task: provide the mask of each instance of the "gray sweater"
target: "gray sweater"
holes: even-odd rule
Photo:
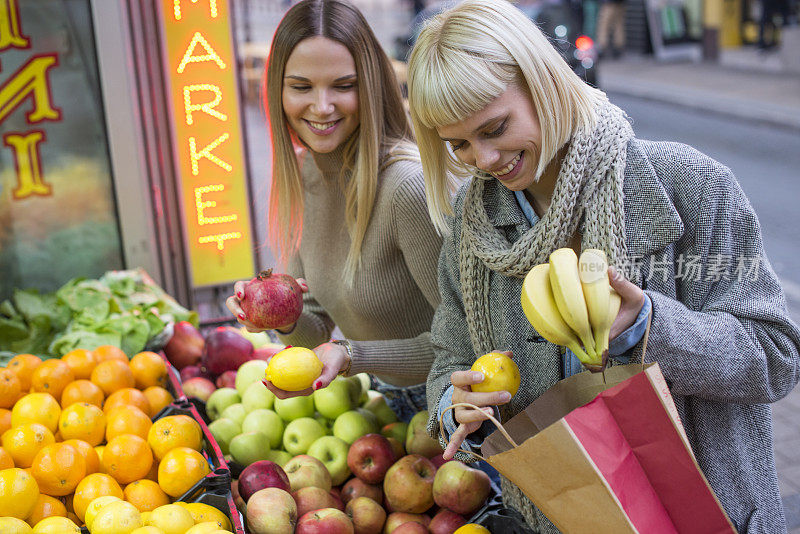
[[[426,207],[421,163],[411,161],[395,161],[378,176],[378,189],[368,229],[362,245],[361,267],[356,273],[354,285],[350,289],[344,284],[342,274],[351,241],[345,223],[345,196],[339,178],[342,161],[341,150],[332,153],[307,155],[303,160],[302,171],[305,191],[302,241],[298,252],[289,263],[288,274],[306,279],[310,291],[304,296],[304,311],[294,331],[280,338],[287,344],[312,348],[329,340],[334,326],[338,327],[354,348],[350,374],[369,372],[393,385],[406,386],[424,383],[433,360],[429,331],[434,311],[439,302],[437,283],[437,265],[442,239],[435,231]]]
[[[669,385],[697,461],[739,532],[774,534],[787,530],[775,470],[770,404],[787,395],[798,381],[800,333],[789,318],[781,286],[765,255],[757,216],[729,169],[693,149],[679,144],[632,140],[628,145],[624,187],[628,255],[641,259],[641,282],[654,307],[646,361],[658,361]],[[551,344],[532,342],[536,334],[519,307],[522,280],[491,273],[489,303],[493,325],[495,349],[512,350],[522,375],[521,388],[501,415],[507,419],[522,410],[558,380],[559,348]],[[439,282],[442,301],[431,328],[436,357],[427,384],[430,413],[435,414],[452,372],[469,368],[475,359],[465,323],[458,272],[458,255],[464,187],[456,198],[453,232],[445,238],[440,262]],[[530,227],[512,193],[495,181],[487,184],[483,200],[492,222],[513,243]],[[522,510],[529,522],[545,533],[558,530],[515,488],[503,492],[507,502]],[[641,346],[633,348],[633,359],[641,359]],[[532,376],[549,376],[545,381],[533,381]],[[429,430],[438,431],[431,420]]]

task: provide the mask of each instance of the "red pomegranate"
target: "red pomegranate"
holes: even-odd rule
[[[241,307],[249,321],[259,328],[266,329],[272,329],[290,326],[296,322],[303,310],[302,289],[293,277],[285,274],[273,274],[271,269],[259,273],[257,277],[245,284],[244,293],[240,300]]]

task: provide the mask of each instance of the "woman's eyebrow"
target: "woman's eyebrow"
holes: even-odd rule
[[[358,76],[355,74],[350,74],[343,76],[336,79],[332,82],[337,83],[343,81],[345,81],[356,78]],[[311,81],[307,78],[296,75],[286,75],[285,78],[290,79],[307,82]]]

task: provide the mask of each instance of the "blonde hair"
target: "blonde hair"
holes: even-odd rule
[[[542,134],[542,152],[536,172],[538,178],[560,149],[578,129],[591,128],[596,121],[595,106],[606,95],[581,81],[534,23],[522,12],[505,0],[467,0],[431,19],[422,30],[410,55],[408,71],[409,105],[424,172],[428,208],[433,222],[442,232],[447,229],[445,215],[452,215],[451,194],[454,185],[453,176],[475,175],[475,170],[458,161],[439,136],[436,128],[459,122],[483,109],[513,83],[521,83],[529,92],[540,123]]]
[[[376,194],[378,173],[389,164],[399,159],[420,160],[398,84],[390,62],[363,16],[353,5],[343,0],[302,0],[288,11],[276,30],[268,58],[264,84],[264,96],[273,149],[272,182],[269,203],[269,240],[282,262],[298,250],[302,235],[303,207],[303,186],[296,150],[302,143],[289,128],[282,104],[283,80],[288,59],[297,44],[305,39],[320,36],[336,41],[347,48],[355,61],[359,99],[359,126],[344,147],[344,163],[342,174],[351,170],[352,178],[346,186],[345,218],[351,241],[343,276],[351,284],[360,262],[362,244],[370,219]]]

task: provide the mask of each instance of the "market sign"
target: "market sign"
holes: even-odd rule
[[[169,89],[173,143],[178,168],[183,224],[190,258],[192,279],[194,287],[214,285],[252,277],[254,268],[246,174],[230,17],[227,0],[161,0],[160,20],[164,46],[166,76]]]

